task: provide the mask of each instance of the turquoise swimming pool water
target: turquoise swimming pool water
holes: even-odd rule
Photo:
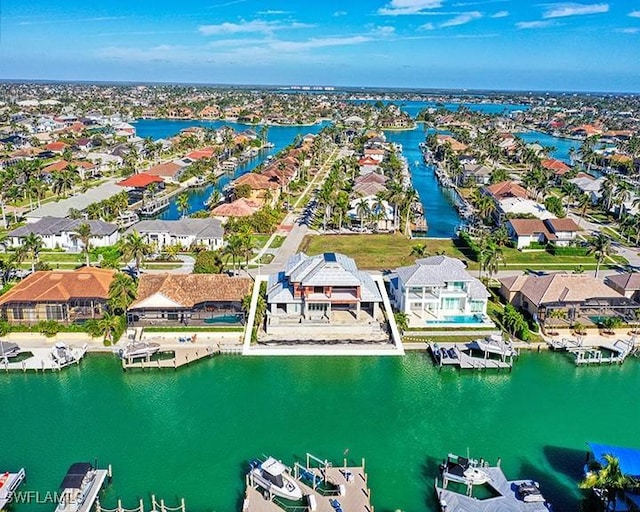
[[[453,315],[451,316],[445,316],[443,320],[426,321],[427,325],[450,324],[462,324],[460,325],[469,324],[479,324],[483,321],[476,315]]]

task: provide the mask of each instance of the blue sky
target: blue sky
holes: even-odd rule
[[[0,0],[0,78],[274,84],[559,90],[640,92],[640,0],[627,0],[588,2],[540,2],[524,0],[285,0],[106,0],[100,3],[83,0]]]

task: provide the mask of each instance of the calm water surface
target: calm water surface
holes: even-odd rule
[[[380,511],[436,511],[432,488],[438,462],[450,451],[493,460],[501,456],[507,476],[536,478],[557,511],[577,511],[581,496],[575,485],[583,464],[587,439],[637,447],[640,421],[640,368],[637,360],[628,360],[622,367],[578,368],[562,354],[523,354],[512,373],[462,373],[452,370],[438,371],[426,355],[414,354],[401,358],[272,358],[228,356],[208,360],[179,371],[123,373],[115,357],[90,355],[81,366],[50,374],[1,374],[3,441],[0,445],[1,468],[26,467],[29,476],[25,489],[43,492],[56,489],[71,461],[85,460],[114,465],[114,479],[102,502],[113,507],[119,497],[129,507],[152,492],[171,503],[184,496],[190,511],[239,511],[247,460],[270,453],[290,463],[308,451],[340,462],[346,449],[351,460],[366,458],[374,506]],[[19,505],[16,512],[53,510],[52,505]]]

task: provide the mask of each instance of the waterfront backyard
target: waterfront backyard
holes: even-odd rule
[[[178,371],[123,372],[115,356],[91,355],[79,366],[51,374],[0,374],[0,384],[6,397],[29,396],[29,401],[3,400],[4,437],[0,453],[5,468],[26,467],[27,483],[22,489],[43,492],[56,489],[70,462],[85,460],[113,466],[114,479],[101,501],[105,507],[114,507],[119,497],[130,508],[153,493],[172,507],[184,496],[189,511],[240,510],[247,462],[263,455],[273,455],[288,463],[308,452],[340,463],[345,455],[353,462],[365,458],[374,507],[380,511],[436,511],[432,487],[439,463],[449,451],[493,461],[500,457],[507,476],[536,479],[555,510],[578,511],[582,494],[577,488],[588,440],[630,446],[637,445],[636,429],[628,427],[640,419],[634,392],[640,384],[639,362],[633,359],[620,366],[577,368],[567,355],[552,353],[523,353],[511,373],[461,373],[455,370],[437,371],[426,352],[395,358],[251,358],[232,356],[217,357]],[[42,511],[42,504],[16,504],[15,512]],[[627,410],[624,422],[613,421],[603,410],[614,411]]]

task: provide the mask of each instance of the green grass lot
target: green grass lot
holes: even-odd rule
[[[459,249],[454,246],[451,240],[438,240],[432,239],[410,240],[399,234],[360,234],[356,235],[312,235],[305,237],[299,250],[311,255],[320,254],[326,252],[338,252],[354,258],[359,268],[366,269],[394,269],[400,266],[412,265],[417,257],[411,255],[412,246],[419,244],[424,244],[428,253],[432,254],[441,251],[450,256],[463,259],[468,259]]]
[[[428,239],[410,240],[399,234],[363,234],[361,235],[308,235],[302,242],[300,250],[310,255],[326,252],[339,252],[354,258],[358,266],[363,269],[388,270],[415,263],[416,256],[411,256],[412,247],[423,243],[429,256],[440,253],[467,261],[469,270],[478,270],[478,263],[472,260],[469,251],[454,244],[453,240],[445,239]],[[593,270],[597,266],[594,256],[554,256],[544,251],[538,252],[521,252],[515,249],[503,248],[506,266],[499,267],[505,270],[573,270],[580,265],[586,270]],[[618,255],[611,256],[615,262],[623,265],[627,263],[625,259]],[[616,266],[612,263],[605,264],[601,268]]]

